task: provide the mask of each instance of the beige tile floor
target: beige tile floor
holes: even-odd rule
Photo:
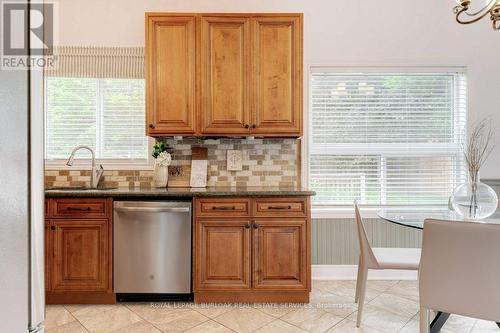
[[[403,333],[418,332],[418,289],[415,281],[369,281],[362,327],[357,329],[355,325],[357,307],[353,302],[355,287],[355,281],[313,281],[313,290],[311,296],[311,303],[307,305],[275,305],[271,304],[237,305],[195,305],[191,303],[178,304],[158,303],[129,303],[113,305],[58,305],[48,306],[45,324],[47,333],[109,333],[175,333],[179,332],[196,333],[251,333],[302,333],[306,332],[319,333],[384,333],[399,332]],[[479,333],[500,332],[499,328],[493,323],[453,315],[443,328],[442,333]]]

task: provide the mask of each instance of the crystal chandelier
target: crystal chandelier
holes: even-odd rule
[[[456,19],[458,23],[463,24],[470,24],[476,22],[489,15],[492,22],[493,29],[500,30],[500,0],[488,0],[485,6],[480,9],[471,9],[471,0],[458,0],[459,4],[455,6],[453,11],[456,15]]]

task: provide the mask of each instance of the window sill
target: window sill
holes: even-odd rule
[[[314,219],[333,219],[350,218],[354,219],[354,208],[349,206],[342,206],[338,206],[322,207],[312,207],[311,212],[311,217]],[[360,207],[360,211],[363,218],[380,218],[377,213],[383,208],[389,208],[405,210],[423,210],[428,211],[437,210],[441,210],[447,207],[446,205],[430,205],[426,206],[376,206]]]
[[[103,166],[104,170],[119,171],[123,170],[138,171],[150,171],[154,169],[154,165],[153,160],[135,160],[97,159],[96,163]],[[71,167],[66,165],[66,159],[61,160],[45,160],[45,170],[85,170],[90,169],[92,163],[90,159],[75,159],[74,163]]]

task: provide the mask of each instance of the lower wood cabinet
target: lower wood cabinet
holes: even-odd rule
[[[253,289],[307,289],[308,263],[307,256],[308,252],[307,229],[308,224],[307,219],[254,219],[253,246]]]
[[[46,299],[48,304],[91,303],[115,303],[115,296],[112,290],[112,199],[94,199],[82,200],[81,199],[49,199],[45,230],[46,250]],[[96,214],[94,207],[101,207],[101,218],[91,217]],[[66,207],[67,213],[62,216],[59,212],[59,207]]]
[[[250,227],[251,221],[248,219],[218,219],[210,220],[202,219],[197,221],[196,226],[196,231],[198,238],[198,243],[195,250],[196,261],[199,268],[196,272],[196,289],[210,290],[231,289],[247,290],[251,288],[250,276],[251,272],[250,249],[251,231]]]
[[[194,289],[196,302],[308,302],[311,283],[309,198],[280,198],[277,206],[276,199],[266,198],[251,199],[235,198],[231,204],[232,199],[217,199],[195,198],[195,211],[194,226]],[[239,203],[251,200],[250,209],[246,211],[226,209],[220,211],[216,209],[208,210],[202,207],[238,207]],[[256,207],[265,206],[268,199],[270,210],[260,209],[256,216]],[[275,206],[282,212],[282,217],[274,211]],[[297,209],[298,201],[304,209]],[[245,213],[247,217],[240,217]]]

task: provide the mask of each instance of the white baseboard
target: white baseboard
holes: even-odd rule
[[[357,276],[357,265],[312,265],[312,280],[356,280]],[[417,280],[417,271],[403,270],[369,270],[368,277],[369,280]]]

